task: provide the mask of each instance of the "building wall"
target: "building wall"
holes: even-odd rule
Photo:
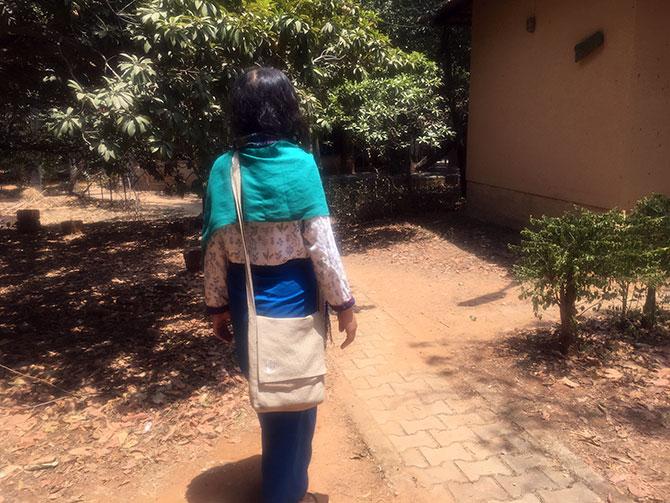
[[[632,119],[629,129],[631,140],[625,168],[626,178],[626,186],[622,205],[627,206],[640,197],[651,192],[658,192],[670,195],[670,2],[666,0],[638,0],[637,5],[633,66],[631,71],[632,89],[631,103]]]
[[[468,204],[475,215],[513,226],[523,225],[529,215],[559,213],[575,204],[596,208],[625,207],[652,187],[668,187],[670,176],[667,165],[670,154],[668,88],[670,73],[668,44],[670,30],[663,31],[663,20],[670,18],[670,2],[647,0],[474,0],[468,162]],[[598,30],[605,31],[605,44],[578,64],[574,60],[574,45]],[[536,33],[526,32],[526,18],[536,16]]]

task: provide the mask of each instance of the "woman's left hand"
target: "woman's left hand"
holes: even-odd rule
[[[211,315],[213,326],[214,335],[219,338],[226,343],[230,343],[233,339],[233,335],[230,331],[228,327],[228,323],[230,322],[230,312],[225,312],[223,313],[215,314]]]

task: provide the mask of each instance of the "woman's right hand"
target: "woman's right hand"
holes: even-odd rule
[[[343,349],[350,345],[355,340],[357,329],[357,321],[355,316],[353,307],[337,313],[338,321],[338,326],[339,332],[346,332],[346,336],[344,342],[339,346]]]

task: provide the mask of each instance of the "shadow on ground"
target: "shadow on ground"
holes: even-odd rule
[[[670,338],[667,325],[647,334],[638,331],[636,337],[618,327],[612,319],[593,319],[584,324],[577,351],[566,357],[559,352],[560,345],[554,326],[545,322],[538,328],[525,328],[486,342],[474,343],[457,351],[445,351],[449,340],[434,341],[434,352],[426,351],[425,361],[444,379],[445,387],[456,390],[464,398],[477,394],[484,395],[498,414],[515,423],[521,420],[548,432],[555,438],[568,445],[607,476],[623,482],[622,490],[640,485],[649,499],[644,498],[639,501],[664,501],[658,497],[668,491],[667,468],[670,464],[670,397]],[[513,451],[517,448],[502,434],[488,448]]]
[[[186,498],[189,503],[210,503],[214,501],[221,503],[261,503],[261,456],[257,455],[245,459],[212,468],[202,473],[192,480],[187,489]]]
[[[175,228],[182,233],[177,243],[196,238],[198,224],[193,218],[179,221],[106,222],[86,225],[83,234],[67,236],[46,230],[32,236],[9,230],[0,230],[0,364],[48,380],[68,392],[92,395],[101,403],[121,396],[126,410],[131,411],[162,407],[187,397],[204,385],[228,382],[220,379],[221,374],[235,373],[231,352],[210,336],[202,302],[202,278],[184,270],[181,248],[174,243]],[[35,406],[62,394],[54,388],[32,380],[10,387],[15,403],[22,406]],[[8,382],[18,377],[5,369],[0,369],[0,376]]]
[[[192,480],[186,491],[186,500],[190,503],[210,503],[215,501],[219,503],[261,503],[261,456],[257,455],[245,459],[212,468],[202,473]],[[318,503],[329,503],[329,496],[321,494],[315,494]]]
[[[344,254],[365,252],[366,250],[387,248],[395,244],[406,242],[421,242],[420,230],[424,229],[433,233],[461,249],[491,263],[506,267],[512,266],[514,255],[509,249],[509,244],[518,242],[519,232],[478,221],[469,217],[462,211],[448,212],[434,213],[418,217],[382,220],[366,223],[356,224],[338,223],[337,233],[341,243],[341,249]]]

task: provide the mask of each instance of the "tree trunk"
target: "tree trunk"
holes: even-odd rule
[[[16,211],[16,227],[18,232],[21,233],[31,234],[39,231],[41,227],[40,220],[40,211],[37,209],[22,209]]]
[[[73,194],[75,189],[78,177],[79,171],[78,166],[76,162],[73,157],[70,157],[69,162],[69,174],[68,193]]]
[[[321,155],[320,140],[318,135],[314,135],[313,147],[313,151],[314,155],[317,165],[322,170]]]
[[[656,313],[657,309],[656,302],[656,288],[651,286],[647,287],[647,293],[643,310],[643,323],[646,328],[651,328],[655,325],[656,321]]]
[[[43,169],[41,163],[33,165],[30,178],[30,186],[38,190],[42,190],[43,184]]]
[[[414,166],[411,146],[408,153],[408,160],[406,174],[406,184],[409,197],[413,197],[414,190],[413,183]]]
[[[565,286],[560,295],[560,316],[561,320],[560,331],[560,335],[561,351],[566,355],[576,341],[576,331],[577,327],[576,320],[576,292],[574,284],[569,278]]]
[[[626,283],[620,286],[621,293],[622,299],[621,322],[624,323],[626,319],[628,312],[628,296],[630,284]]]
[[[348,133],[342,131],[342,144],[341,163],[344,168],[345,174],[355,174],[355,162],[353,144],[350,138]]]
[[[465,198],[467,195],[467,180],[466,176],[467,156],[467,146],[459,142],[456,147],[457,159],[458,166],[459,172],[459,180],[461,197]],[[463,133],[463,142],[467,141],[465,138],[467,134]]]

